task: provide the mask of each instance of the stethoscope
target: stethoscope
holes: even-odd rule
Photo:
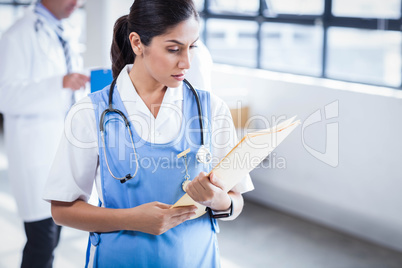
[[[119,180],[122,184],[133,178],[137,175],[138,169],[138,157],[136,153],[134,142],[132,137],[132,133],[130,129],[130,123],[124,113],[117,109],[113,108],[112,104],[113,98],[113,94],[116,83],[116,80],[113,80],[111,84],[108,99],[109,107],[103,111],[100,118],[99,127],[101,135],[103,146],[103,151],[105,156],[105,160],[108,170],[110,174],[113,178]],[[123,177],[119,177],[115,176],[111,170],[107,157],[105,139],[105,133],[104,124],[105,116],[110,113],[116,113],[124,120],[125,126],[129,134],[129,135],[134,153],[136,165],[136,168],[133,174],[129,173]],[[208,148],[205,146],[204,139],[204,132],[202,116],[202,110],[200,100],[197,92],[189,82],[184,78],[184,83],[189,87],[193,94],[196,100],[198,109],[198,114],[200,127],[201,137],[201,146],[197,152],[196,157],[197,161],[204,164],[209,164],[212,159],[212,155]],[[187,171],[187,165],[186,168]]]

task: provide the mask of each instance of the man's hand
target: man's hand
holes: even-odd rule
[[[69,88],[72,90],[78,90],[85,87],[85,84],[90,81],[90,77],[87,76],[82,74],[76,73],[71,73],[63,77],[63,88]]]

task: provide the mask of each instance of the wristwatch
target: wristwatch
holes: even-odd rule
[[[208,212],[211,218],[226,218],[232,216],[233,210],[233,201],[231,197],[229,196],[231,203],[230,207],[226,210],[220,211],[215,211],[208,207],[206,209]]]

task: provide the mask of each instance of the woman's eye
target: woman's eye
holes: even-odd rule
[[[173,53],[175,53],[179,51],[179,49],[168,49],[168,52]]]
[[[191,47],[190,45],[190,49],[193,49],[198,47],[196,45],[192,45]]]

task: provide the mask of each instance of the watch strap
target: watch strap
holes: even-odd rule
[[[230,201],[231,199],[231,204],[229,209],[228,210],[220,211],[215,211],[208,207],[206,209],[209,214],[211,218],[226,218],[232,216],[233,212],[233,201],[231,197],[229,195]]]

